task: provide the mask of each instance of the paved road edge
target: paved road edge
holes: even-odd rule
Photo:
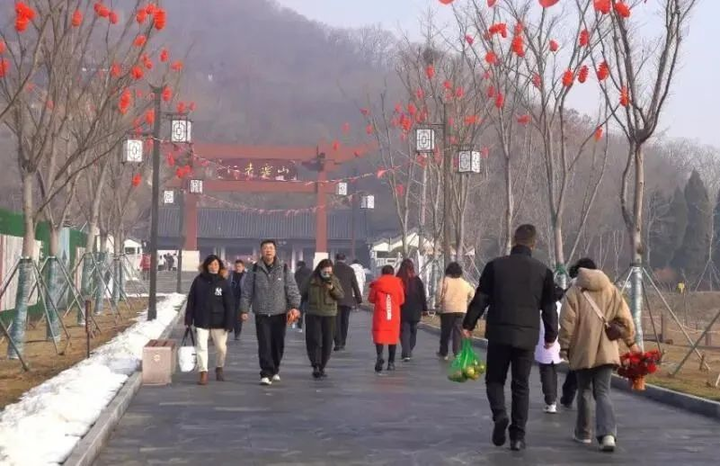
[[[139,370],[130,376],[107,407],[103,411],[95,423],[83,438],[78,443],[63,464],[65,466],[91,466],[105,446],[115,428],[127,410],[132,400],[140,389],[143,373]],[[185,302],[180,306],[177,315],[162,333],[159,339],[167,339],[184,316]]]
[[[687,411],[720,421],[720,403],[680,392],[649,384],[646,385],[646,390],[641,392],[631,390],[626,379],[614,375],[612,383],[615,389],[640,397]],[[426,332],[439,336],[440,332],[440,328],[421,322],[418,327]],[[475,337],[472,345],[485,349],[487,348],[487,339]],[[567,366],[563,364],[560,368],[561,373],[567,372]]]

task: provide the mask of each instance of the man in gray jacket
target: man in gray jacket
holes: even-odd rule
[[[248,272],[243,285],[240,306],[240,313],[248,313],[251,308],[255,315],[259,361],[261,369],[261,385],[268,385],[280,381],[279,372],[283,354],[287,322],[298,318],[301,298],[295,279],[288,266],[276,257],[276,244],[274,240],[264,240],[261,244],[262,258]]]

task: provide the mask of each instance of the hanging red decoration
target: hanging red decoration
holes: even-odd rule
[[[524,41],[522,35],[514,35],[511,46],[514,53],[520,57],[525,57]]]
[[[631,11],[629,6],[623,2],[621,1],[617,1],[619,2],[614,3],[614,7],[615,11],[618,15],[619,16],[623,18],[629,18],[631,15]]]
[[[190,102],[189,106],[188,104],[188,109],[190,112],[194,112],[196,110],[196,106],[195,102]]]
[[[486,53],[485,60],[486,62],[491,65],[497,64],[498,61],[497,56],[493,51],[489,51]]]
[[[465,36],[466,43],[467,42],[471,47],[474,43],[474,38],[470,35],[469,34]]]
[[[0,54],[2,54],[4,53],[6,49],[6,45],[4,41],[1,38],[0,40]]]
[[[118,24],[119,20],[119,18],[118,14],[114,11],[110,11],[109,16],[109,22],[114,25]]]
[[[455,97],[459,99],[464,97],[464,88],[460,86],[461,87],[457,87],[455,91]]]
[[[129,109],[129,108],[132,103],[132,94],[130,90],[127,89],[123,91],[120,97],[119,102],[118,108],[121,114],[125,115]]]
[[[539,2],[540,6],[544,8],[548,8],[553,6],[558,3],[559,0],[539,0]]]
[[[142,178],[140,174],[135,174],[132,179],[132,185],[133,187],[137,187],[141,184],[142,180]]]
[[[602,126],[598,126],[594,133],[594,137],[595,141],[599,141],[602,138],[603,134],[603,130]]]
[[[413,103],[409,103],[407,107],[407,113],[410,115],[414,115],[417,113],[417,109],[415,105]]]
[[[144,73],[143,69],[139,66],[134,66],[131,70],[131,75],[135,80],[139,80],[143,78],[144,74]]]
[[[539,89],[540,87],[541,89],[542,82],[541,78],[539,74],[535,73],[532,78],[532,82],[535,87]]]
[[[464,123],[469,126],[479,124],[481,120],[477,115],[469,115],[464,118]]]
[[[361,108],[360,111],[363,116],[368,116],[370,113],[369,109],[365,108]]]
[[[143,24],[144,23],[146,19],[148,14],[147,13],[144,9],[140,9],[136,15],[136,20],[139,24]]]
[[[524,114],[526,115],[522,115],[517,118],[517,122],[524,125],[529,123],[531,120],[531,116],[528,114]]]
[[[138,35],[135,39],[133,43],[135,47],[141,47],[145,45],[147,41],[147,39],[145,35]]]
[[[449,4],[453,3],[454,0],[439,0],[441,4],[445,5],[449,5]]]
[[[155,120],[155,111],[152,109],[150,109],[145,112],[145,114],[144,118],[147,125],[151,126],[154,124]]]
[[[143,55],[143,63],[146,69],[150,70],[152,69],[154,65],[147,55]]]
[[[337,151],[336,152],[340,149],[340,142],[336,140],[334,142],[333,140],[332,147],[333,151]]]
[[[423,89],[419,88],[416,91],[416,96],[418,100],[423,100],[425,95]]]
[[[151,3],[150,3],[145,7],[145,11],[146,11],[148,15],[154,15],[158,8],[157,8],[155,4]]]
[[[373,134],[374,130],[372,125],[370,124],[369,123],[366,127],[366,134],[371,135]]]
[[[598,67],[597,72],[596,70],[597,77],[599,81],[603,81],[609,77],[610,71],[609,67],[607,63],[603,61]]]
[[[498,108],[498,109],[503,107],[504,105],[504,96],[502,93],[498,93],[498,94],[495,100],[495,107]]]
[[[492,98],[495,96],[496,92],[495,87],[491,85],[491,86],[488,87],[487,94],[488,98]]]
[[[491,25],[488,29],[488,34],[491,36],[495,34],[500,34],[503,38],[507,38],[507,24],[505,23],[496,23]]]
[[[590,41],[590,35],[587,29],[583,29],[580,33],[579,40],[579,45],[582,47],[586,47],[589,45]]]
[[[405,188],[406,187],[402,184],[398,184],[395,189],[396,193],[399,197],[403,197],[406,191]]]
[[[443,87],[447,90],[451,90],[453,87],[453,85],[451,81],[447,80],[445,80],[443,84]]]
[[[585,83],[589,75],[589,69],[587,65],[583,65],[580,69],[578,75],[578,81],[581,83]]]
[[[169,52],[167,49],[163,48],[160,53],[160,61],[163,62],[163,63],[168,61],[169,59]]]
[[[426,68],[426,75],[428,79],[433,79],[435,75],[435,69],[433,65],[428,65]]]
[[[498,0],[487,0],[488,7],[494,7],[497,1]]]
[[[482,158],[487,159],[489,156],[489,148],[487,147],[483,147],[481,150],[481,154]]]
[[[179,102],[178,103],[176,109],[177,113],[183,114],[186,110],[186,106],[185,102],[181,102],[183,101]]]
[[[96,12],[99,17],[104,18],[109,18],[111,10],[101,3],[97,3],[96,5],[97,7]]]
[[[160,8],[156,8],[154,12],[154,16],[153,18],[154,22],[154,26],[156,30],[161,30],[165,28],[167,18],[165,9]]]
[[[178,72],[182,71],[183,67],[184,66],[182,61],[176,61],[171,65],[171,69],[174,71]]]
[[[17,32],[21,33],[25,31],[30,23],[35,17],[35,11],[30,7],[23,2],[17,2],[15,6],[16,17],[15,26]]]
[[[76,9],[72,16],[71,23],[72,27],[80,27],[82,23],[83,19],[83,15],[81,11]]]
[[[630,104],[629,92],[626,86],[623,86],[621,89],[620,101],[620,105],[624,106],[622,107],[626,107]]]
[[[566,70],[563,75],[562,82],[565,87],[571,87],[574,81],[575,77],[574,72],[571,70]]]
[[[551,52],[557,52],[559,49],[559,45],[557,41],[553,39],[549,41],[549,48]]]
[[[175,165],[175,158],[172,153],[168,153],[166,156],[166,161],[168,166],[170,167],[174,167]]]
[[[596,11],[602,14],[607,14],[610,12],[611,8],[611,0],[594,0],[594,7]]]
[[[5,58],[0,58],[0,78],[4,78],[7,74],[10,68],[10,61]]]
[[[163,89],[162,94],[162,100],[166,102],[168,102],[171,100],[173,95],[172,90],[169,86],[167,86]]]

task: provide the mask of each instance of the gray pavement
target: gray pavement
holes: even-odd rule
[[[551,415],[542,413],[542,397],[537,370],[532,375],[530,420],[527,433],[528,449],[520,454],[490,444],[491,420],[483,381],[456,384],[446,380],[445,364],[436,358],[437,337],[420,331],[414,361],[399,364],[396,372],[379,376],[373,372],[374,348],[371,342],[369,313],[353,313],[347,352],[335,353],[328,366],[329,379],[318,381],[312,379],[305,353],[303,335],[289,329],[281,382],[270,387],[260,387],[254,326],[247,324],[241,342],[230,342],[225,383],[211,382],[206,388],[195,385],[196,374],[178,374],[172,387],[142,387],[95,465],[228,465],[463,465],[468,464],[541,465],[689,465],[720,464],[720,423],[630,395],[613,393],[619,425],[618,452],[608,455],[570,441],[575,411]]]

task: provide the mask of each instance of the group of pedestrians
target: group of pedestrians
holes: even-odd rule
[[[620,338],[632,352],[641,351],[635,343],[633,322],[622,294],[591,259],[582,259],[570,269],[572,281],[567,291],[555,286],[553,272],[532,256],[538,237],[533,225],[522,225],[515,230],[512,252],[485,265],[476,290],[463,278],[462,266],[450,262],[439,285],[436,307],[440,313],[441,329],[439,357],[448,361],[450,345],[457,356],[464,338],[471,338],[479,319],[486,315],[487,362],[486,388],[494,425],[491,441],[498,446],[505,445],[509,433],[511,450],[525,450],[526,425],[529,413],[529,376],[534,362],[539,364],[546,413],[557,414],[557,365],[568,360],[570,370],[563,385],[560,404],[570,409],[577,392],[577,422],[571,438],[582,444],[592,443],[591,404],[594,397],[597,411],[594,434],[603,451],[614,451],[617,431],[610,395],[611,374],[620,362],[618,339],[612,339],[605,330],[610,322],[618,322],[624,331]],[[333,351],[342,351],[346,346],[351,308],[362,303],[362,287],[354,266],[348,266],[342,253],[335,260],[323,259],[312,272],[302,264],[294,274],[276,255],[276,243],[268,239],[261,244],[262,258],[247,271],[241,261],[235,263],[235,270],[224,279],[222,260],[210,255],[203,263],[201,274],[193,282],[188,299],[185,323],[198,328],[197,351],[201,385],[208,382],[207,341],[212,338],[217,349],[216,378],[223,381],[227,334],[234,331],[237,338],[251,309],[255,316],[262,386],[279,382],[287,325],[303,317],[306,348],[314,379],[323,379]],[[418,324],[428,309],[425,286],[410,259],[405,259],[396,274],[393,266],[384,266],[379,277],[369,285],[369,301],[373,304],[372,335],[376,350],[375,372],[394,371],[398,343],[402,345],[402,360],[411,361],[416,341]],[[504,388],[509,371],[511,375],[512,407],[508,415]]]

